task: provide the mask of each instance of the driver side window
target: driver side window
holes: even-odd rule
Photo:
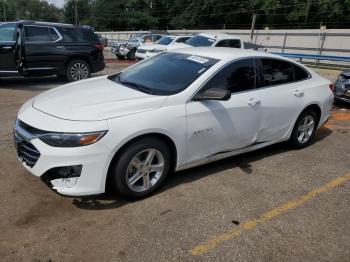
[[[14,24],[1,24],[0,27],[0,42],[9,42],[14,41],[14,36],[16,25]]]
[[[211,88],[217,88],[226,89],[234,93],[251,90],[255,88],[256,82],[255,63],[254,59],[244,59],[232,63],[228,65],[223,68],[210,79],[205,85],[204,90]]]

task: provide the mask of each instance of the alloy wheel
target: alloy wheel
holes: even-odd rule
[[[142,151],[135,155],[130,162],[127,169],[126,174],[126,180],[128,187],[132,190],[136,192],[142,192],[146,191],[155,186],[163,174],[164,168],[164,157],[160,151],[156,149],[151,148]]]
[[[89,76],[89,68],[85,64],[78,62],[76,63],[75,63],[71,66],[70,71],[71,77],[76,81],[88,78]]]
[[[303,144],[309,141],[309,140],[313,133],[315,126],[315,122],[314,117],[310,115],[306,115],[299,124],[297,134],[297,138],[299,142],[299,143]]]

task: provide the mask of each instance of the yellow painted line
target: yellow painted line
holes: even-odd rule
[[[257,225],[266,223],[273,218],[285,213],[289,210],[297,207],[312,199],[318,195],[326,192],[339,185],[344,183],[350,179],[350,173],[348,173],[343,176],[339,177],[332,181],[320,187],[315,189],[300,197],[294,200],[288,202],[274,209],[263,214],[259,217],[255,219],[250,220],[244,223],[240,226],[234,229],[228,231],[219,235],[215,236],[204,243],[195,247],[190,251],[193,256],[201,255],[206,253],[214,249],[219,246],[222,242],[230,240],[240,235],[242,232],[247,231],[254,229]]]

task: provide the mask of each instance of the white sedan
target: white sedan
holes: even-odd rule
[[[329,119],[333,100],[332,86],[329,81],[298,63],[275,55],[239,49],[219,48],[187,48],[163,53],[134,65],[115,75],[104,76],[68,84],[41,94],[25,103],[19,111],[15,126],[15,141],[18,157],[29,171],[42,179],[51,187],[61,194],[75,196],[98,194],[111,187],[123,197],[134,198],[145,197],[157,189],[171,172],[185,169],[260,148],[283,141],[288,141],[297,148],[302,148],[310,144],[317,129]]]
[[[136,59],[141,60],[154,56],[164,51],[172,49],[176,49],[183,46],[179,44],[186,42],[192,36],[189,36],[165,35],[167,36],[164,36],[155,43],[151,44],[144,44],[137,48],[135,56],[136,56]]]

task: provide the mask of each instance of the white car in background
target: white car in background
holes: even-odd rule
[[[192,36],[186,36],[166,35],[168,36],[164,36],[155,43],[153,44],[144,44],[138,47],[136,51],[136,59],[141,60],[151,57],[157,54],[167,50],[175,49],[177,48],[179,43],[183,43],[187,41]]]
[[[69,84],[43,93],[29,100],[21,107],[15,124],[14,135],[18,158],[29,171],[42,179],[60,194],[75,196],[101,194],[111,185],[122,197],[135,198],[145,197],[157,189],[171,172],[186,169],[220,159],[254,150],[283,141],[288,141],[297,148],[302,148],[310,144],[315,135],[315,131],[328,120],[333,101],[332,85],[330,81],[294,61],[272,54],[247,50],[223,48],[190,48],[164,52],[153,57],[142,61],[114,75],[98,77]]]
[[[177,45],[177,48],[199,47],[220,47],[237,48],[244,49],[245,45],[241,38],[237,36],[223,33],[219,33],[213,32],[215,33],[201,33],[192,37],[184,43]]]

